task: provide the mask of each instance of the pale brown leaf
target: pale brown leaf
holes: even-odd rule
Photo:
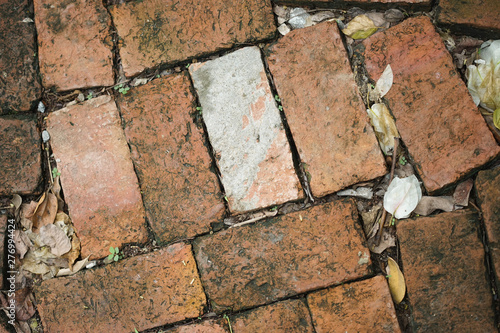
[[[458,184],[453,195],[454,202],[456,205],[465,206],[463,207],[468,206],[469,197],[471,190],[473,186],[473,179],[469,179],[459,184]]]
[[[424,216],[426,216],[432,213],[437,210],[441,210],[443,211],[450,212],[456,210],[456,206],[454,205],[454,201],[453,197],[449,196],[441,196],[437,197],[427,196],[423,196],[414,211],[414,213]]]
[[[42,197],[44,202],[40,202],[32,218],[33,226],[33,230],[36,231],[42,227],[49,224],[53,223],[57,213],[58,207],[58,202],[56,196],[52,192],[48,191]]]
[[[68,264],[70,269],[73,269],[73,264],[78,257],[80,256],[81,246],[80,240],[76,234],[73,234],[71,238],[71,250],[62,256],[64,258],[68,260]]]
[[[77,262],[75,264],[72,268],[64,269],[59,270],[59,271],[56,276],[58,277],[63,276],[67,276],[72,275],[76,273],[82,269],[87,265],[90,255],[84,259]]]
[[[405,295],[406,291],[405,279],[397,263],[392,258],[388,257],[388,259],[386,271],[388,276],[388,280],[390,292],[394,302],[398,304],[402,301]]]
[[[14,242],[16,247],[16,251],[18,254],[20,259],[23,259],[25,255],[32,246],[32,244],[29,238],[25,233],[18,229],[14,230]]]
[[[51,253],[57,256],[61,256],[71,250],[71,241],[63,230],[57,226],[53,224],[47,224],[40,228],[39,235],[40,233],[40,239],[43,243],[51,248]]]

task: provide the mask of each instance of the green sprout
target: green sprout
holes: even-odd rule
[[[52,170],[52,177],[55,178],[58,176],[62,175],[61,174],[55,166]]]
[[[123,258],[123,253],[121,253],[118,247],[112,248],[114,247],[110,247],[109,249],[110,253],[107,258],[109,259],[107,260],[112,260],[116,262],[121,259]]]
[[[234,333],[233,332],[230,320],[228,316],[226,315],[228,314],[224,314],[223,317],[227,322],[229,327],[230,333]]]
[[[399,164],[403,166],[407,164],[407,160],[406,160],[405,156],[400,156],[399,160]]]
[[[189,62],[188,65],[187,63],[185,67],[187,70],[190,66]]]
[[[89,92],[89,93],[86,98],[88,100],[92,99],[94,97],[92,92]]]
[[[120,84],[116,86],[115,85],[114,90],[119,90],[117,91],[123,95],[127,94],[127,93],[130,89],[131,88],[123,85],[124,84]]]
[[[274,97],[277,102],[281,102],[281,100],[278,95],[275,95]]]
[[[279,111],[283,111],[283,108],[280,104],[278,107]]]

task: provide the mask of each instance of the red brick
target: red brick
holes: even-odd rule
[[[401,332],[397,319],[393,303],[386,280],[383,276],[377,276],[368,280],[339,286],[327,290],[323,290],[309,294],[307,299],[311,312],[316,333],[329,332]]]
[[[475,182],[478,201],[481,209],[489,243],[488,245],[491,253],[497,278],[500,278],[500,167],[495,169],[489,170],[479,172]]]
[[[2,152],[0,155],[0,165],[2,169],[2,175],[0,178],[0,195],[10,195],[15,193],[22,194],[28,194],[35,191],[41,179],[41,149],[40,134],[37,129],[35,116],[27,115],[25,116],[6,116],[0,117],[0,147],[2,147]]]
[[[488,31],[492,34],[492,38],[498,38],[498,34],[500,31],[500,12],[498,0],[471,0],[467,1],[451,0],[441,0],[437,8],[437,19],[440,24],[448,25],[453,29],[461,28],[462,31],[466,31],[470,29]]]
[[[366,108],[359,94],[344,46],[336,22],[327,22],[310,28],[294,30],[270,48],[268,59],[269,66],[288,121],[289,126],[305,169],[309,176],[312,193],[316,196],[322,196],[339,190],[355,183],[375,178],[383,175],[387,172],[383,156],[366,113]]]
[[[71,277],[57,278],[44,281],[34,289],[37,307],[45,329],[49,332],[124,332],[129,333],[136,329],[140,331],[201,315],[206,300],[189,244],[178,243],[162,250],[131,258],[96,269],[82,271]]]
[[[485,266],[485,255],[483,246],[478,236],[479,218],[476,212],[466,210],[448,213],[444,213],[430,217],[411,219],[399,224],[397,228],[400,245],[408,296],[412,305],[413,313],[414,331],[431,332],[491,332],[495,331],[492,296]]]
[[[222,322],[224,320],[208,320],[203,322],[181,326],[170,329],[164,332],[173,333],[231,333]]]
[[[309,312],[303,300],[298,299],[296,300],[289,300],[262,307],[232,316],[230,320],[232,328],[234,333],[247,333],[264,332],[268,331],[277,333],[296,332],[314,332]]]
[[[169,242],[176,239],[190,237],[209,231],[210,223],[221,219],[225,209],[216,174],[211,171],[211,159],[205,146],[202,131],[192,120],[191,114],[195,112],[194,97],[191,92],[189,79],[185,73],[153,81],[147,85],[134,89],[117,101],[125,124],[125,134],[132,150],[132,156],[142,189],[144,202],[149,222],[161,242]]]
[[[45,87],[55,86],[59,90],[66,90],[98,86],[105,86],[113,84],[112,54],[111,50],[113,45],[109,32],[111,20],[101,0],[77,0],[73,1],[63,0],[50,1],[46,0],[34,0],[35,20],[38,36],[39,58],[42,82]]]
[[[127,76],[133,76],[147,68],[159,65],[163,63],[172,63],[214,52],[223,49],[228,49],[236,45],[253,42],[274,37],[275,31],[274,18],[271,5],[269,0],[240,0],[227,5],[217,0],[207,0],[203,1],[193,0],[176,1],[144,0],[146,1],[124,3],[109,8],[120,39],[120,53],[124,71]]]
[[[100,258],[109,254],[109,246],[120,247],[125,243],[134,242],[145,242],[147,238],[143,206],[137,179],[130,156],[130,152],[122,129],[119,115],[114,101],[108,96],[102,96],[78,105],[74,105],[52,113],[48,116],[47,128],[51,136],[51,143],[58,169],[61,173],[61,183],[70,214],[81,241],[82,258],[92,254],[92,258]]]
[[[468,92],[467,88],[457,72],[450,56],[429,18],[423,16],[409,19],[394,27],[374,35],[365,41],[365,61],[368,72],[372,79],[377,80],[387,65],[391,65],[394,75],[394,84],[386,96],[390,108],[396,119],[397,128],[415,163],[416,168],[428,191],[433,192],[457,180],[476,168],[484,164],[496,156],[500,150]]]
[[[249,226],[234,228],[196,239],[194,245],[198,265],[207,294],[215,310],[222,311],[227,309],[238,310],[272,302],[285,297],[361,277],[369,272],[369,252],[363,243],[362,233],[357,225],[358,214],[354,202],[350,200],[339,200],[306,210],[271,219]]]
[[[29,110],[35,100],[39,98],[41,94],[41,88],[39,84],[35,67],[36,59],[35,32],[34,24],[22,22],[25,18],[32,17],[32,11],[28,5],[28,0],[15,1],[11,0],[0,0],[0,44],[2,48],[0,55],[0,114],[11,111],[25,111]]]

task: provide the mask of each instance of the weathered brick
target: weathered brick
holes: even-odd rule
[[[35,28],[33,23],[23,22],[23,20],[32,16],[32,10],[28,4],[28,0],[0,0],[0,45],[2,45],[0,52],[0,114],[11,111],[28,111],[32,105],[41,95],[41,88],[37,76],[35,67],[36,61]]]
[[[2,154],[0,154],[0,165],[2,169],[2,175],[0,178],[0,195],[10,195],[15,193],[22,194],[28,194],[33,192],[37,187],[41,179],[41,149],[40,134],[37,129],[35,116],[26,115],[24,116],[6,116],[0,117],[0,147],[2,147]]]
[[[164,63],[172,63],[214,52],[223,49],[228,49],[238,44],[253,42],[273,37],[276,31],[270,0],[240,0],[227,5],[217,0],[208,0],[202,1],[192,0],[174,1],[146,0],[138,2],[129,2],[110,7],[110,11],[120,39],[120,54],[124,71],[127,76],[133,76],[147,68]]]
[[[330,332],[401,332],[397,319],[393,303],[387,283],[383,276],[377,276],[368,280],[342,285],[327,290],[323,290],[309,294],[307,299],[311,312],[315,329],[317,333]]]
[[[366,113],[366,108],[359,94],[336,22],[327,22],[310,28],[294,30],[270,48],[268,58],[269,68],[273,75],[275,84],[283,106],[285,114],[302,162],[310,180],[310,184],[313,195],[322,196],[339,190],[352,184],[382,176],[387,172],[384,159]]]
[[[217,312],[229,308],[238,310],[272,302],[281,298],[361,277],[369,272],[369,252],[363,243],[362,233],[357,225],[357,211],[353,200],[339,200],[306,210],[271,219],[249,226],[229,229],[221,232],[196,239],[194,245],[198,265],[207,294]]]
[[[477,193],[478,202],[482,212],[485,226],[489,243],[488,245],[490,250],[497,279],[500,278],[500,167],[495,169],[482,171],[479,172],[475,182],[475,186]]]
[[[45,329],[49,332],[127,332],[133,332],[134,328],[140,331],[186,319],[196,317],[201,314],[206,303],[205,295],[197,271],[190,245],[179,243],[164,249],[144,255],[134,257],[96,269],[82,271],[73,276],[48,280],[43,282],[34,289],[38,310]]]
[[[394,75],[394,84],[385,97],[396,120],[396,124],[403,141],[406,145],[427,190],[433,192],[455,181],[495,157],[500,151],[498,146],[471,98],[465,85],[458,75],[450,55],[428,17],[417,17],[409,19],[394,27],[376,34],[364,41],[365,51],[365,63],[369,74],[374,80],[378,79],[387,65],[391,65]]]
[[[430,217],[410,219],[397,226],[408,296],[412,305],[414,330],[425,332],[491,332],[495,331],[492,297],[485,267],[485,255],[483,246],[478,236],[479,219],[476,212],[467,210],[445,213]]]
[[[110,246],[119,247],[128,242],[145,242],[147,238],[143,205],[137,179],[133,166],[118,112],[114,101],[108,96],[102,96],[78,105],[70,106],[52,113],[48,116],[47,128],[51,136],[51,144],[58,168],[61,173],[60,179],[69,212],[80,238],[82,257],[90,255],[95,259],[108,255]]]
[[[208,62],[191,65],[189,69],[203,109],[203,117],[222,177],[222,181],[229,203],[229,209],[233,212],[242,212],[298,199],[303,195],[295,172],[290,149],[277,107],[270,89],[264,69],[259,49],[255,47],[247,47]]]
[[[200,323],[191,324],[187,325],[180,326],[170,329],[164,332],[173,333],[231,333],[222,322],[222,320],[208,320]]]
[[[467,1],[451,0],[441,0],[437,7],[437,20],[439,24],[443,24],[456,31],[463,32],[489,32],[492,38],[497,38],[500,31],[500,12],[498,0],[471,0]]]
[[[175,76],[155,80],[148,84],[131,90],[127,95],[120,98],[118,102],[125,126],[125,134],[132,150],[132,157],[140,182],[148,219],[160,242],[169,242],[176,239],[190,237],[209,231],[210,223],[221,219],[225,209],[216,174],[210,171],[211,159],[205,146],[201,130],[196,126],[190,115],[195,112],[194,97],[191,92],[189,78],[184,73]]]
[[[239,314],[231,317],[231,325],[234,333],[247,333],[264,332],[268,331],[277,333],[294,332],[314,332],[309,312],[305,303],[303,300],[298,299],[296,300],[287,300],[245,312]]]
[[[101,0],[77,0],[73,1],[61,0],[50,1],[46,0],[34,0],[35,14],[35,20],[38,36],[38,42],[40,69],[43,86],[48,87],[54,86],[59,90],[70,90],[70,89],[112,85],[114,81],[112,66],[112,41],[109,32],[111,20]]]

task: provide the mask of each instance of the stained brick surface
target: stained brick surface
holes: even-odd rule
[[[191,114],[195,112],[194,98],[190,90],[189,78],[184,73],[175,76],[155,80],[147,85],[132,90],[118,102],[124,122],[126,136],[132,151],[132,156],[142,189],[144,203],[149,221],[160,242],[167,242],[180,238],[190,237],[209,231],[210,223],[221,219],[225,209],[216,174],[210,170],[211,162],[200,128],[192,121]]]
[[[37,302],[37,307],[45,329],[49,332],[90,332],[94,331],[105,332],[133,332],[135,327],[139,331],[201,315],[206,299],[197,272],[196,265],[189,245],[178,243],[162,250],[131,258],[96,269],[83,271],[73,276],[48,280],[35,287],[35,295]]]
[[[268,62],[285,114],[302,162],[309,178],[313,195],[322,196],[339,190],[352,184],[381,176],[386,173],[385,163],[376,138],[367,116],[364,104],[359,94],[336,22],[327,22],[310,28],[294,30],[269,49]]]
[[[500,10],[498,0],[471,0],[467,1],[451,0],[441,0],[437,10],[437,19],[439,23],[449,25],[453,28],[462,27],[462,29],[479,29],[491,32],[494,39],[500,31]]]
[[[110,24],[110,18],[101,0],[78,0],[74,1],[60,0],[51,1],[43,0],[34,0],[35,20],[37,29],[40,69],[43,86],[48,87],[54,86],[59,90],[66,90],[87,87],[113,85],[112,56],[111,50],[113,45],[109,32]]]
[[[228,199],[229,209],[233,212],[242,212],[277,204],[302,197],[302,192],[295,172],[290,149],[277,107],[266,76],[259,49],[255,47],[247,47],[211,61],[191,65],[189,69],[203,109],[203,117],[222,177],[222,182]]]
[[[485,226],[489,243],[489,247],[492,257],[497,279],[500,277],[500,167],[495,169],[482,171],[478,173],[475,184],[478,200],[483,216]]]
[[[34,101],[40,97],[41,91],[36,72],[36,60],[35,29],[33,23],[25,23],[23,20],[32,16],[32,12],[29,8],[27,0],[0,0],[0,45],[2,45],[0,52],[0,114],[10,111],[25,111],[29,110]]]
[[[457,211],[450,213],[443,213],[436,216],[412,219],[399,224],[397,228],[400,245],[408,296],[412,304],[414,324],[414,330],[424,332],[451,332],[455,331],[470,332],[495,332],[494,316],[492,302],[493,297],[487,276],[485,265],[485,255],[482,244],[478,236],[479,217],[474,211]]]
[[[357,227],[357,212],[353,201],[348,200],[329,203],[300,212],[293,213],[248,226],[231,229],[196,239],[194,245],[198,265],[207,294],[217,312],[229,308],[237,310],[271,302],[281,298],[361,277],[369,272],[369,250],[363,245],[361,232]]]
[[[435,28],[427,17],[418,17],[409,19],[392,28],[374,35],[364,42],[366,67],[372,79],[377,80],[387,65],[391,65],[394,75],[394,84],[386,96],[390,108],[396,119],[396,124],[403,140],[415,162],[415,166],[427,189],[432,192],[458,180],[472,169],[482,165],[497,155],[500,150],[473,102],[465,85],[456,71],[451,58]]]
[[[1,174],[0,179],[0,195],[10,195],[15,193],[22,194],[32,193],[37,187],[41,179],[41,145],[40,134],[36,127],[36,121],[35,117],[26,115],[27,116],[6,116],[0,117],[0,146],[2,150],[0,157]]]
[[[393,303],[385,277],[381,276],[377,276],[368,280],[338,286],[331,289],[315,292],[308,295],[307,299],[311,312],[315,329],[317,333],[341,332],[400,332],[400,330]]]
[[[134,242],[145,242],[147,235],[145,227],[144,210],[138,183],[115,103],[109,96],[102,96],[78,105],[73,105],[50,114],[47,121],[47,127],[51,137],[51,144],[58,169],[61,173],[61,183],[70,214],[81,241],[83,258],[92,253],[92,258],[100,258],[109,254],[109,246],[120,247],[125,243]]]
[[[294,332],[300,333],[307,332],[314,332],[309,312],[305,303],[303,300],[287,300],[245,312],[239,314],[231,317],[231,325],[234,333],[243,333],[266,332],[266,331],[278,333],[283,332],[283,333]]]
[[[224,328],[227,327],[223,324],[223,320],[210,320],[199,323],[191,324],[177,327],[170,329],[164,332],[173,333],[230,333],[229,329]],[[238,332],[233,332],[236,333]]]
[[[132,76],[150,67],[156,66],[162,63],[171,63],[232,47],[236,44],[242,44],[273,37],[276,31],[270,0],[244,0],[233,2],[229,4],[215,0],[206,0],[201,2],[197,0],[174,1],[146,0],[138,2],[129,2],[110,7],[110,11],[120,39],[120,53],[124,71],[127,76]]]

